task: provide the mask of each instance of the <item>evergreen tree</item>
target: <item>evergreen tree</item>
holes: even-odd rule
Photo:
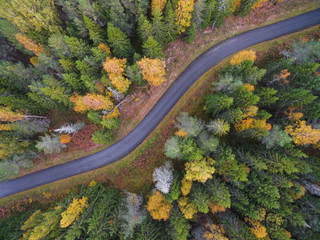
[[[142,46],[145,57],[146,55],[149,58],[162,58],[163,56],[162,48],[158,42],[151,36],[148,39]]]
[[[177,240],[186,240],[189,234],[191,227],[190,223],[188,221],[179,210],[180,209],[174,208],[170,220],[170,225],[172,229],[172,239]]]
[[[133,53],[133,48],[127,36],[118,28],[113,25],[114,24],[109,23],[108,26],[108,41],[112,49],[112,53],[118,58],[126,58],[130,57]]]
[[[175,23],[175,13],[173,9],[171,1],[169,0],[166,7],[165,18],[166,33],[167,37],[167,42],[172,42],[177,38],[178,34],[178,29],[176,24]]]
[[[65,40],[68,46],[69,48],[70,46],[70,51],[75,57],[80,58],[84,58],[89,52],[89,47],[86,42],[82,39],[79,39],[75,37],[71,37],[65,36]]]
[[[101,27],[97,24],[90,18],[84,15],[83,17],[85,25],[89,32],[90,39],[97,45],[100,43],[104,42],[103,31]]]
[[[167,28],[163,19],[162,13],[158,7],[157,7],[153,10],[152,15],[153,15],[152,22],[152,38],[153,36],[155,40],[163,46],[166,41],[166,34]]]

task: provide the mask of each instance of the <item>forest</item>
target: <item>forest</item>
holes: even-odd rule
[[[42,205],[29,198],[29,208],[22,212],[17,211],[0,220],[0,239],[100,239],[197,240],[258,239],[284,240],[293,239],[312,240],[320,238],[320,98],[320,34],[315,38],[296,41],[287,45],[285,50],[262,62],[256,62],[256,51],[246,50],[235,54],[220,72],[218,81],[212,81],[209,94],[202,96],[204,104],[197,116],[182,111],[174,122],[175,131],[166,141],[163,151],[168,161],[153,170],[153,190],[136,193],[114,187],[112,183],[92,180],[89,184],[79,186],[57,201]],[[114,136],[122,123],[120,119],[121,109],[135,88],[158,87],[166,81],[165,47],[178,39],[192,44],[198,31],[220,27],[226,17],[232,14],[242,17],[265,2],[277,4],[279,0],[114,0],[110,1],[96,0],[0,0],[0,181],[14,178],[21,169],[31,169],[39,154],[61,153],[75,135],[89,123],[97,126],[89,137],[96,144],[107,145],[115,141]],[[73,112],[80,120],[69,119],[57,127],[51,111],[64,114]],[[52,194],[43,192],[44,198],[50,199]]]

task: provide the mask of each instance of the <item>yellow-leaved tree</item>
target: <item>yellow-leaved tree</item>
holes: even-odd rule
[[[126,59],[118,59],[114,57],[112,58],[107,57],[106,61],[103,66],[104,66],[104,70],[108,73],[108,76],[112,83],[120,93],[125,93],[128,89],[131,83],[125,76]]]
[[[4,107],[0,106],[0,121],[5,122],[13,122],[21,120],[26,118],[26,116],[19,112],[15,112],[13,111],[8,107]]]
[[[223,226],[214,224],[212,223],[206,223],[205,226],[205,230],[206,230],[203,234],[203,238],[206,240],[228,240],[228,238],[224,236],[225,234],[225,230]]]
[[[167,1],[168,0],[152,0],[151,5],[151,12],[152,12],[156,9],[154,8],[159,8],[160,11],[162,12],[162,11],[166,5]]]
[[[250,231],[259,239],[266,237],[268,235],[266,227],[261,224],[258,220],[248,219],[250,218],[245,218],[245,221],[248,222],[251,227],[250,226]]]
[[[195,204],[191,202],[189,198],[185,197],[182,197],[178,199],[178,205],[181,211],[184,215],[186,219],[192,219],[194,215],[198,212],[198,210]]]
[[[190,192],[192,187],[192,181],[190,180],[188,180],[184,177],[181,182],[181,191],[183,195],[183,196],[187,196]]]
[[[212,158],[208,157],[197,160],[193,160],[195,161],[185,163],[185,168],[186,172],[185,179],[188,181],[199,181],[197,182],[205,183],[209,178],[212,179],[212,175],[215,171],[215,167],[214,169],[213,165],[215,161]]]
[[[148,81],[148,83],[154,85],[152,86],[157,86],[161,85],[165,80],[166,82],[165,74],[166,76],[165,69],[165,62],[159,59],[149,59],[145,57],[144,58],[137,62],[137,64],[139,68],[140,69],[144,79]]]
[[[311,125],[307,125],[305,121],[297,121],[295,124],[287,126],[285,129],[286,133],[287,132],[291,135],[293,142],[298,145],[315,145],[319,143],[320,141],[320,129],[313,129]]]
[[[178,26],[178,30],[179,34],[185,32],[187,28],[191,25],[192,12],[194,8],[194,0],[179,0],[176,11],[176,25]]]
[[[113,109],[113,104],[111,100],[108,96],[105,96],[97,94],[92,94],[90,93],[84,96],[80,96],[76,93],[75,93],[70,97],[70,101],[74,103],[76,105],[75,106],[74,110],[78,112],[84,112],[90,109],[97,110],[105,110],[109,111]]]
[[[248,51],[242,51],[236,54],[231,58],[230,63],[232,65],[237,65],[246,60],[250,60],[255,61],[256,57],[256,53],[254,51],[250,50]]]
[[[61,228],[65,228],[72,224],[83,212],[85,208],[88,208],[88,201],[87,197],[83,197],[80,199],[73,199],[73,201],[64,212],[61,213],[62,218],[60,221],[60,226]]]
[[[168,220],[170,216],[170,212],[173,206],[172,204],[165,199],[164,195],[163,195],[158,191],[156,191],[156,193],[150,197],[148,202],[147,205],[147,209],[152,217],[156,220],[164,220],[164,221]]]

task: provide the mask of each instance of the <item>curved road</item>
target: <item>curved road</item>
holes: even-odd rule
[[[97,153],[63,164],[29,174],[15,179],[0,183],[0,198],[1,198],[59,180],[102,167],[106,165],[119,160],[127,155],[143,142],[147,137],[157,126],[183,95],[201,75],[226,57],[238,51],[253,45],[292,33],[315,25],[320,24],[320,9],[318,9],[280,22],[243,33],[226,40],[211,48],[194,60],[170,87],[139,125],[134,129],[123,139],[109,147]]]

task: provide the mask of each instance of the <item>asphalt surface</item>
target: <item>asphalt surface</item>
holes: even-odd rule
[[[170,87],[139,125],[120,141],[105,149],[95,154],[71,161],[64,164],[58,165],[11,180],[0,183],[0,198],[1,198],[59,180],[102,167],[119,160],[126,156],[142,143],[157,126],[183,95],[201,75],[225,58],[238,51],[253,45],[270,40],[320,24],[320,7],[319,9],[270,25],[246,32],[226,40],[211,48],[194,60]]]

